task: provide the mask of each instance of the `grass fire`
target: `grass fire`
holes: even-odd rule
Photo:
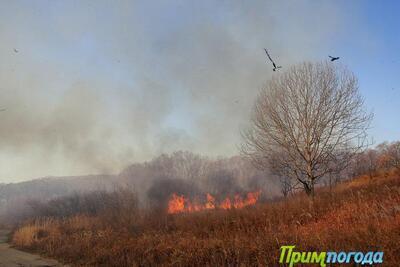
[[[168,213],[171,214],[185,212],[193,212],[205,210],[221,209],[225,209],[225,210],[234,208],[239,209],[244,207],[253,205],[257,203],[261,191],[247,193],[244,199],[240,194],[236,194],[233,198],[227,197],[219,203],[216,202],[215,197],[208,193],[206,195],[206,199],[205,203],[200,203],[198,199],[193,201],[192,201],[184,196],[180,196],[174,193],[172,195],[168,203]]]

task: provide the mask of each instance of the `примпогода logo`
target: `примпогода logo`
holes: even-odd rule
[[[372,251],[364,253],[362,252],[342,252],[344,251],[337,252],[333,251],[325,252],[302,252],[294,251],[295,246],[293,245],[291,246],[281,246],[281,252],[279,260],[279,263],[283,264],[287,264],[291,267],[296,265],[295,264],[305,264],[309,263],[318,264],[323,267],[327,264],[342,263],[355,263],[363,265],[369,264],[370,265],[379,263],[383,263],[384,252],[372,252]]]

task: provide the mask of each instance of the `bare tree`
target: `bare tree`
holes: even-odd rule
[[[287,197],[294,192],[295,188],[296,188],[296,184],[293,183],[293,179],[289,176],[281,176],[280,178],[279,176],[280,187],[282,195],[286,198]]]
[[[365,151],[365,161],[366,161],[369,178],[372,179],[377,172],[379,167],[378,162],[379,155],[377,151],[374,149],[367,149],[369,150]]]
[[[152,169],[157,172],[159,176],[163,176],[167,178],[177,178],[186,180],[195,181],[205,176],[205,172],[208,159],[187,151],[176,151],[170,155],[167,154],[163,154],[156,158],[151,162]]]
[[[363,110],[363,100],[358,91],[357,79],[351,72],[344,68],[340,68],[326,62],[322,63],[305,63],[292,67],[285,73],[275,76],[258,95],[251,119],[251,126],[243,132],[242,152],[249,157],[259,168],[268,168],[271,157],[276,154],[280,154],[281,165],[285,167],[287,172],[303,186],[306,193],[313,196],[315,183],[322,177],[330,173],[338,172],[345,168],[353,155],[364,147],[366,139],[366,131],[373,116]]]
[[[205,176],[206,167],[207,163],[207,158],[197,155],[191,152],[185,151],[179,151],[172,153],[171,158],[173,161],[173,168],[177,178],[186,179],[191,181],[195,181],[200,179]]]

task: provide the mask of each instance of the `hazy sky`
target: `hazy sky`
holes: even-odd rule
[[[375,142],[400,140],[400,19],[398,13],[400,6],[398,1],[127,1],[32,1],[0,0],[0,107],[8,109],[0,114],[0,182],[19,181],[46,175],[71,175],[107,172],[113,174],[131,162],[148,160],[160,153],[178,150],[188,150],[212,156],[236,155],[240,137],[239,131],[246,123],[255,95],[273,73],[262,48],[267,47],[277,62],[285,67],[305,60],[312,61],[327,59],[328,54],[340,56],[339,64],[347,65],[359,78],[361,93],[365,96],[367,108],[376,112],[371,132]]]

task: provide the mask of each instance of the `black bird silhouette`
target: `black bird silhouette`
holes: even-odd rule
[[[328,56],[330,57],[332,62],[339,59],[341,57],[336,57]]]
[[[269,59],[272,63],[273,67],[273,71],[275,71],[280,68],[282,68],[281,66],[277,66],[270,56],[267,50],[264,48],[265,51]]]

